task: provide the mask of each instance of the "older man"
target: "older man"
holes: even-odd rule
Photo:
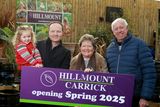
[[[112,22],[111,27],[112,31],[114,35],[114,38],[108,47],[106,51],[106,60],[108,64],[109,71],[113,73],[122,74],[131,74],[135,76],[135,90],[133,100],[133,107],[147,107],[149,104],[149,102],[148,102],[152,97],[154,91],[156,80],[156,75],[154,63],[152,56],[149,49],[145,43],[145,42],[135,37],[130,33],[128,31],[128,24],[125,19],[121,18],[118,18]]]

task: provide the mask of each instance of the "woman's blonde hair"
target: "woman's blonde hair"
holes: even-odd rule
[[[35,32],[34,34],[32,26],[24,25],[20,25],[22,26],[18,26],[15,34],[12,40],[13,46],[15,46],[20,42],[20,38],[23,32],[29,32],[31,35],[31,42],[34,44],[36,41],[35,36]]]

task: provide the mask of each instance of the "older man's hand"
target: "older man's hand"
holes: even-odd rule
[[[148,101],[144,99],[140,99],[139,104],[140,107],[149,107],[149,102]]]

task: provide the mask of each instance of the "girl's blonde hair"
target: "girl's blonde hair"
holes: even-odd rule
[[[12,40],[13,46],[15,46],[20,42],[20,38],[23,32],[27,32],[28,31],[31,35],[31,42],[34,44],[36,41],[35,36],[35,32],[34,34],[32,26],[24,25],[20,25],[22,26],[18,26],[15,34]]]

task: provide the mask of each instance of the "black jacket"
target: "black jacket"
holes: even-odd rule
[[[40,52],[42,58],[43,64],[44,67],[59,68],[69,69],[71,57],[71,51],[67,49],[64,46],[63,47],[61,42],[60,45],[57,46],[52,49],[52,44],[50,39],[49,38],[46,40],[40,41],[37,43],[37,47]]]

